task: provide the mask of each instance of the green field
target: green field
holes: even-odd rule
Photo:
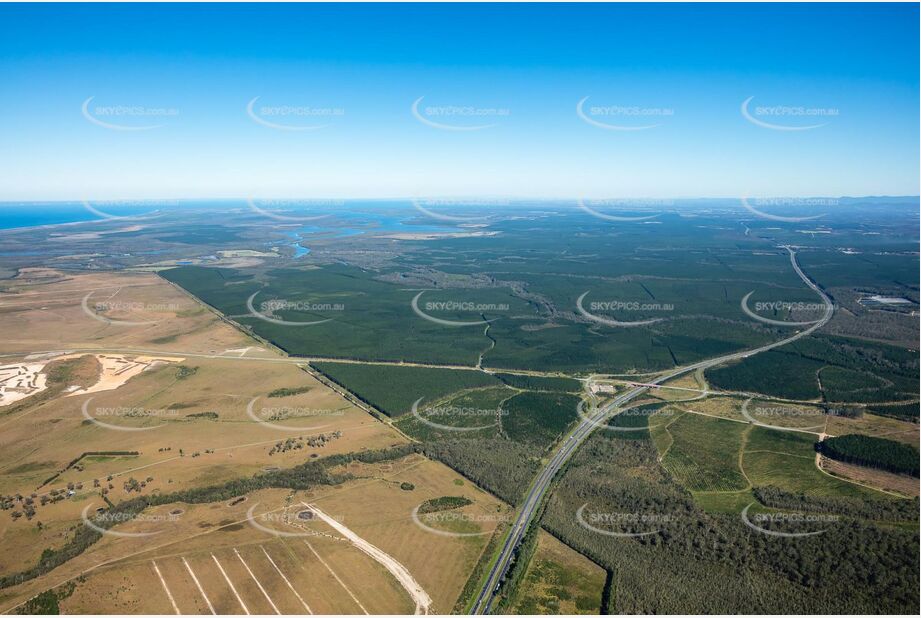
[[[746,424],[704,417],[692,414],[685,414],[667,427],[674,441],[663,458],[663,464],[683,486],[693,491],[733,491],[747,488],[749,485],[739,468],[739,454],[744,434],[748,428]]]
[[[338,384],[346,388],[363,400],[392,417],[398,417],[410,412],[414,402],[422,398],[419,406],[435,402],[446,396],[465,389],[501,386],[500,382],[488,374],[477,371],[436,368],[357,364],[326,362],[315,362],[311,365]]]

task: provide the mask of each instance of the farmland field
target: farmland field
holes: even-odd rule
[[[165,264],[154,273],[65,273],[51,269],[25,270],[6,282],[0,322],[16,335],[8,342],[9,375],[49,375],[48,388],[17,400],[0,412],[2,439],[0,494],[9,517],[0,522],[0,576],[30,575],[0,590],[3,606],[55,604],[67,612],[89,611],[96,600],[129,612],[211,612],[252,612],[412,613],[424,599],[327,523],[297,518],[310,503],[407,569],[437,612],[463,611],[512,514],[565,435],[577,424],[580,397],[602,406],[663,370],[765,343],[781,336],[738,308],[753,287],[752,304],[783,295],[799,303],[813,298],[789,268],[789,256],[776,247],[750,253],[717,241],[719,257],[690,248],[676,277],[674,253],[641,248],[648,231],[612,251],[592,226],[567,222],[584,237],[578,261],[562,257],[557,239],[515,260],[533,229],[517,220],[495,222],[508,246],[462,237],[418,241],[397,254],[338,254],[339,246],[319,244],[308,261],[276,263],[282,253],[225,255],[222,266]],[[732,578],[727,556],[743,555],[771,567],[749,567],[746,576],[765,598],[781,591],[782,603],[808,608],[813,598],[795,582],[796,565],[812,553],[779,558],[747,534],[740,513],[762,516],[772,510],[757,497],[774,490],[807,500],[890,501],[917,493],[894,478],[858,471],[826,458],[819,469],[813,447],[818,435],[862,434],[916,446],[916,365],[905,347],[838,334],[817,334],[769,352],[672,380],[625,405],[589,438],[550,493],[539,523],[570,547],[540,535],[502,611],[640,612],[775,609],[762,603],[732,601],[739,591],[729,586],[713,599],[696,593]],[[112,530],[143,533],[174,516],[172,535],[125,537],[87,534],[80,517],[132,508],[131,504],[152,505]],[[874,520],[859,518],[861,543],[910,545],[903,520],[881,538]],[[610,299],[652,306],[639,314],[603,308]],[[247,523],[248,509],[266,528],[309,534],[301,539],[258,530]],[[618,330],[602,320],[658,319],[648,326]],[[60,548],[50,569],[33,570],[48,548]],[[58,330],[44,306],[81,327]],[[763,314],[780,322],[811,317],[783,311]],[[852,569],[856,558],[843,546],[835,559]],[[868,608],[865,596],[850,596],[847,607]],[[693,522],[719,531],[716,545]],[[641,578],[648,577],[665,596],[652,596]],[[826,583],[822,598],[843,592]],[[82,579],[73,578],[93,564],[102,564]],[[181,496],[181,502],[160,503],[163,495]],[[900,566],[906,554],[887,550]],[[704,281],[720,272],[720,285]]]

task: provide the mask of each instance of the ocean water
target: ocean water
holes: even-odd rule
[[[57,204],[13,203],[0,203],[0,229],[6,229],[61,224],[102,219],[97,215],[91,212],[78,203]]]
[[[33,202],[0,202],[0,229],[8,229],[105,220],[109,218],[134,217],[165,210],[174,206],[153,201],[144,203],[134,202],[129,205],[122,204],[114,205],[103,202],[81,202],[55,202],[51,203]]]

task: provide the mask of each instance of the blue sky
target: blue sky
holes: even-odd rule
[[[44,5],[0,5],[0,200],[238,197],[409,197],[414,196],[629,197],[917,195],[919,179],[918,6],[914,4],[676,5]],[[272,126],[322,127],[308,130],[282,130]],[[421,96],[417,118],[410,109]]]

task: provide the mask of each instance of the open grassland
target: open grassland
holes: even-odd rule
[[[663,465],[688,489],[696,491],[730,491],[747,488],[748,484],[739,467],[739,453],[747,427],[743,424],[689,414],[685,414],[667,426],[667,430],[674,440],[663,458]]]
[[[704,397],[707,386],[699,372],[694,372],[681,376],[663,383],[662,387],[657,389],[652,389],[648,392],[650,396],[665,401],[673,401],[694,400],[699,399]]]
[[[827,433],[832,435],[861,434],[889,439],[913,446],[917,448],[919,444],[919,424],[878,415],[865,411],[859,418],[848,418],[829,415],[827,423]]]
[[[908,497],[918,497],[921,490],[917,479],[910,476],[888,472],[884,470],[876,469],[823,457],[821,461],[822,470],[830,474],[844,480]]]
[[[449,468],[416,455],[377,464],[342,465],[335,473],[350,473],[353,479],[337,486],[318,486],[305,491],[263,490],[246,495],[246,499],[195,504],[173,503],[148,508],[139,517],[114,526],[113,532],[142,534],[146,536],[105,536],[80,555],[46,575],[0,592],[4,609],[46,588],[57,587],[82,573],[72,594],[63,603],[68,612],[87,612],[103,597],[129,612],[173,613],[171,603],[152,566],[155,562],[182,613],[208,613],[208,600],[221,613],[243,613],[243,604],[253,613],[305,613],[305,603],[316,613],[412,613],[413,605],[407,592],[387,569],[316,517],[302,519],[297,515],[312,504],[403,565],[435,602],[430,611],[449,612],[495,528],[508,518],[507,508],[487,494],[460,480]],[[411,515],[421,503],[447,495],[466,498],[466,505],[420,525]],[[461,521],[467,536],[439,534]],[[235,595],[217,566],[219,562],[236,589]],[[196,574],[204,595],[189,573],[186,561]]]
[[[693,413],[698,413],[702,415],[716,417],[728,420],[747,421],[741,410],[745,400],[740,398],[728,396],[717,396],[711,395],[705,398],[693,401],[677,403],[673,404],[675,408]]]
[[[544,531],[539,531],[536,548],[523,578],[516,589],[515,597],[509,605],[508,613],[520,615],[525,614],[549,615],[566,614],[600,614],[602,597],[607,572],[599,566]]]
[[[877,492],[838,480],[822,473],[816,466],[816,455],[814,447],[817,437],[809,434],[773,430],[760,427],[753,427],[748,437],[742,458],[743,470],[754,486],[774,486],[788,491],[819,496],[827,496],[884,497]]]
[[[348,452],[362,446],[377,448],[402,440],[397,434],[350,404],[296,366],[203,359],[182,366],[195,368],[191,375],[180,377],[183,368],[173,363],[147,370],[115,390],[60,398],[0,420],[2,451],[0,465],[5,471],[2,492],[35,490],[48,475],[49,470],[59,470],[81,453],[99,451],[137,451],[133,467],[146,469],[153,464],[162,468],[155,476],[164,482],[190,476],[177,470],[231,466],[244,473],[269,465],[280,466],[313,453]],[[340,430],[343,435],[316,449],[304,443],[304,450],[267,455],[274,442],[331,433]],[[60,478],[61,482],[98,478],[122,471],[100,462],[83,462],[84,471],[70,470]],[[290,397],[270,398],[265,395],[274,389],[295,386],[310,389]],[[165,460],[174,461],[176,470],[162,467]]]
[[[266,350],[259,351],[253,341],[232,327],[222,323],[218,317],[180,289],[153,274],[125,273],[65,273],[48,269],[23,269],[16,278],[0,281],[0,331],[8,334],[2,343],[2,352],[30,354],[38,351],[88,347],[111,348],[143,348],[153,350],[181,350],[206,354],[239,354],[246,347],[249,355],[269,355]]]

